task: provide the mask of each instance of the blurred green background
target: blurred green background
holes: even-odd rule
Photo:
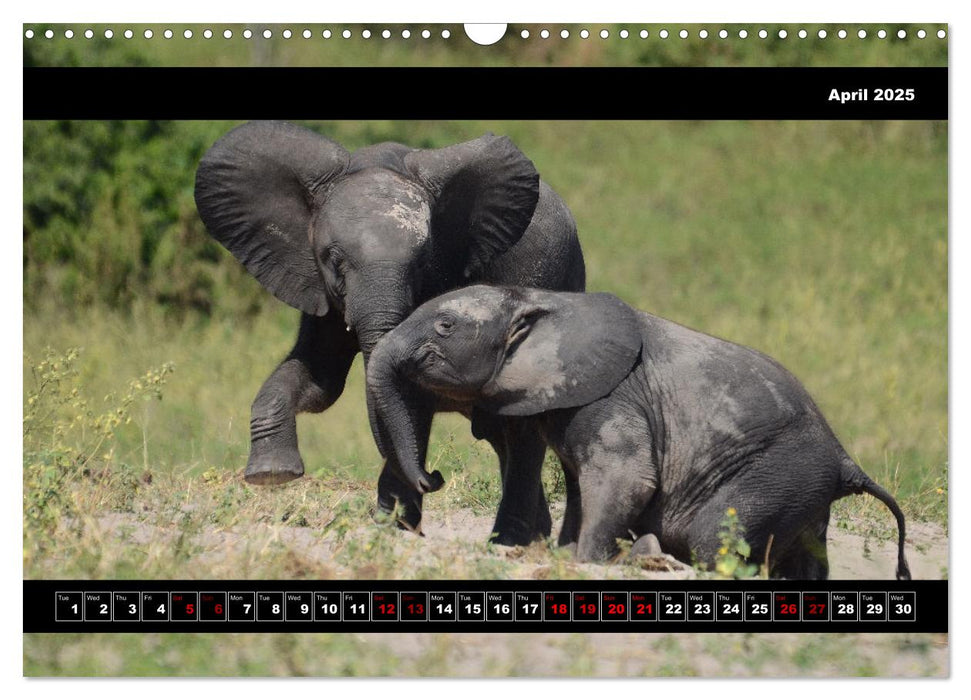
[[[510,136],[569,205],[577,221],[588,269],[588,290],[609,290],[637,307],[768,353],[790,368],[812,393],[849,451],[870,473],[907,497],[944,482],[947,453],[947,123],[915,122],[306,122],[351,149],[386,139],[432,148],[474,138],[489,130]],[[249,406],[259,386],[294,341],[299,313],[272,299],[206,232],[195,211],[192,192],[196,162],[234,122],[88,122],[25,122],[24,127],[24,352],[38,358],[44,347],[83,346],[82,379],[96,397],[169,360],[177,365],[162,402],[146,404],[131,426],[121,427],[118,457],[158,469],[241,469],[247,456]],[[300,417],[301,448],[308,468],[371,478],[379,459],[368,430],[359,362],[341,401],[324,415]],[[438,418],[436,436],[456,433],[460,445],[472,445],[467,426],[460,418]]]

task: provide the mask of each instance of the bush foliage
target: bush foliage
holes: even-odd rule
[[[218,304],[232,312],[254,313],[260,306],[259,289],[206,232],[196,212],[193,197],[193,181],[196,164],[209,145],[224,131],[227,125],[207,122],[111,121],[24,122],[24,302],[29,309],[38,299],[52,296],[61,307],[101,305],[126,309],[139,297],[180,312],[191,309],[211,314]]]

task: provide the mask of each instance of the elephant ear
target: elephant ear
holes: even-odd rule
[[[405,157],[405,165],[432,194],[434,202],[432,212],[432,232],[437,245],[442,246],[446,254],[458,256],[465,261],[463,273],[466,280],[473,279],[494,259],[517,243],[530,223],[539,197],[539,176],[532,162],[507,138],[488,134],[478,139],[442,149],[413,151]]]
[[[199,213],[211,235],[232,253],[263,286],[280,300],[306,313],[321,316],[326,315],[329,307],[324,284],[316,265],[310,238],[310,225],[316,197],[324,185],[346,169],[349,157],[343,147],[307,129],[284,122],[251,122],[236,128],[215,143],[203,157],[196,173],[195,198]]]
[[[642,337],[636,312],[613,295],[602,293],[556,293],[529,291],[515,305],[507,332],[504,349],[493,378],[482,388],[489,408],[501,415],[525,416],[557,409],[586,405],[610,393],[630,372],[640,356]]]

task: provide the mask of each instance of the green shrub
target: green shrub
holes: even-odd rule
[[[44,550],[58,527],[73,519],[81,513],[75,487],[84,480],[105,485],[98,493],[112,501],[108,506],[128,503],[139,481],[129,466],[116,464],[114,456],[115,430],[130,421],[130,408],[139,399],[161,399],[161,389],[173,368],[169,363],[131,381],[124,395],[109,394],[102,400],[103,408],[96,411],[85,395],[76,366],[81,350],[74,347],[61,355],[48,347],[40,361],[25,358],[31,369],[32,387],[26,391],[23,424],[24,452],[23,487],[24,543],[30,542],[39,550]],[[103,498],[95,498],[98,505],[106,505]],[[25,545],[25,553],[33,550]]]

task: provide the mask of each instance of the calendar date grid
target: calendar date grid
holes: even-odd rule
[[[209,582],[193,591],[191,586],[145,589],[119,582],[117,589],[95,582],[90,590],[78,585],[53,591],[52,630],[109,627],[114,631],[123,625],[130,631],[145,627],[237,631],[249,627],[263,631],[278,628],[288,631],[352,628],[471,629],[482,628],[525,629],[676,629],[713,631],[751,628],[772,631],[835,628],[900,629],[900,623],[919,628],[918,597],[930,601],[941,597],[920,596],[916,590],[826,588],[821,586],[777,590],[763,586],[704,589],[694,586],[683,590],[662,582],[652,588],[637,589],[635,582],[603,582],[600,587],[580,580],[573,589],[562,584],[545,588],[514,582],[472,588],[401,585],[375,585],[370,589],[343,590],[331,580],[329,590],[320,589],[311,582],[265,587],[220,587]],[[939,629],[941,614],[931,615]],[[30,627],[25,605],[25,632]]]

